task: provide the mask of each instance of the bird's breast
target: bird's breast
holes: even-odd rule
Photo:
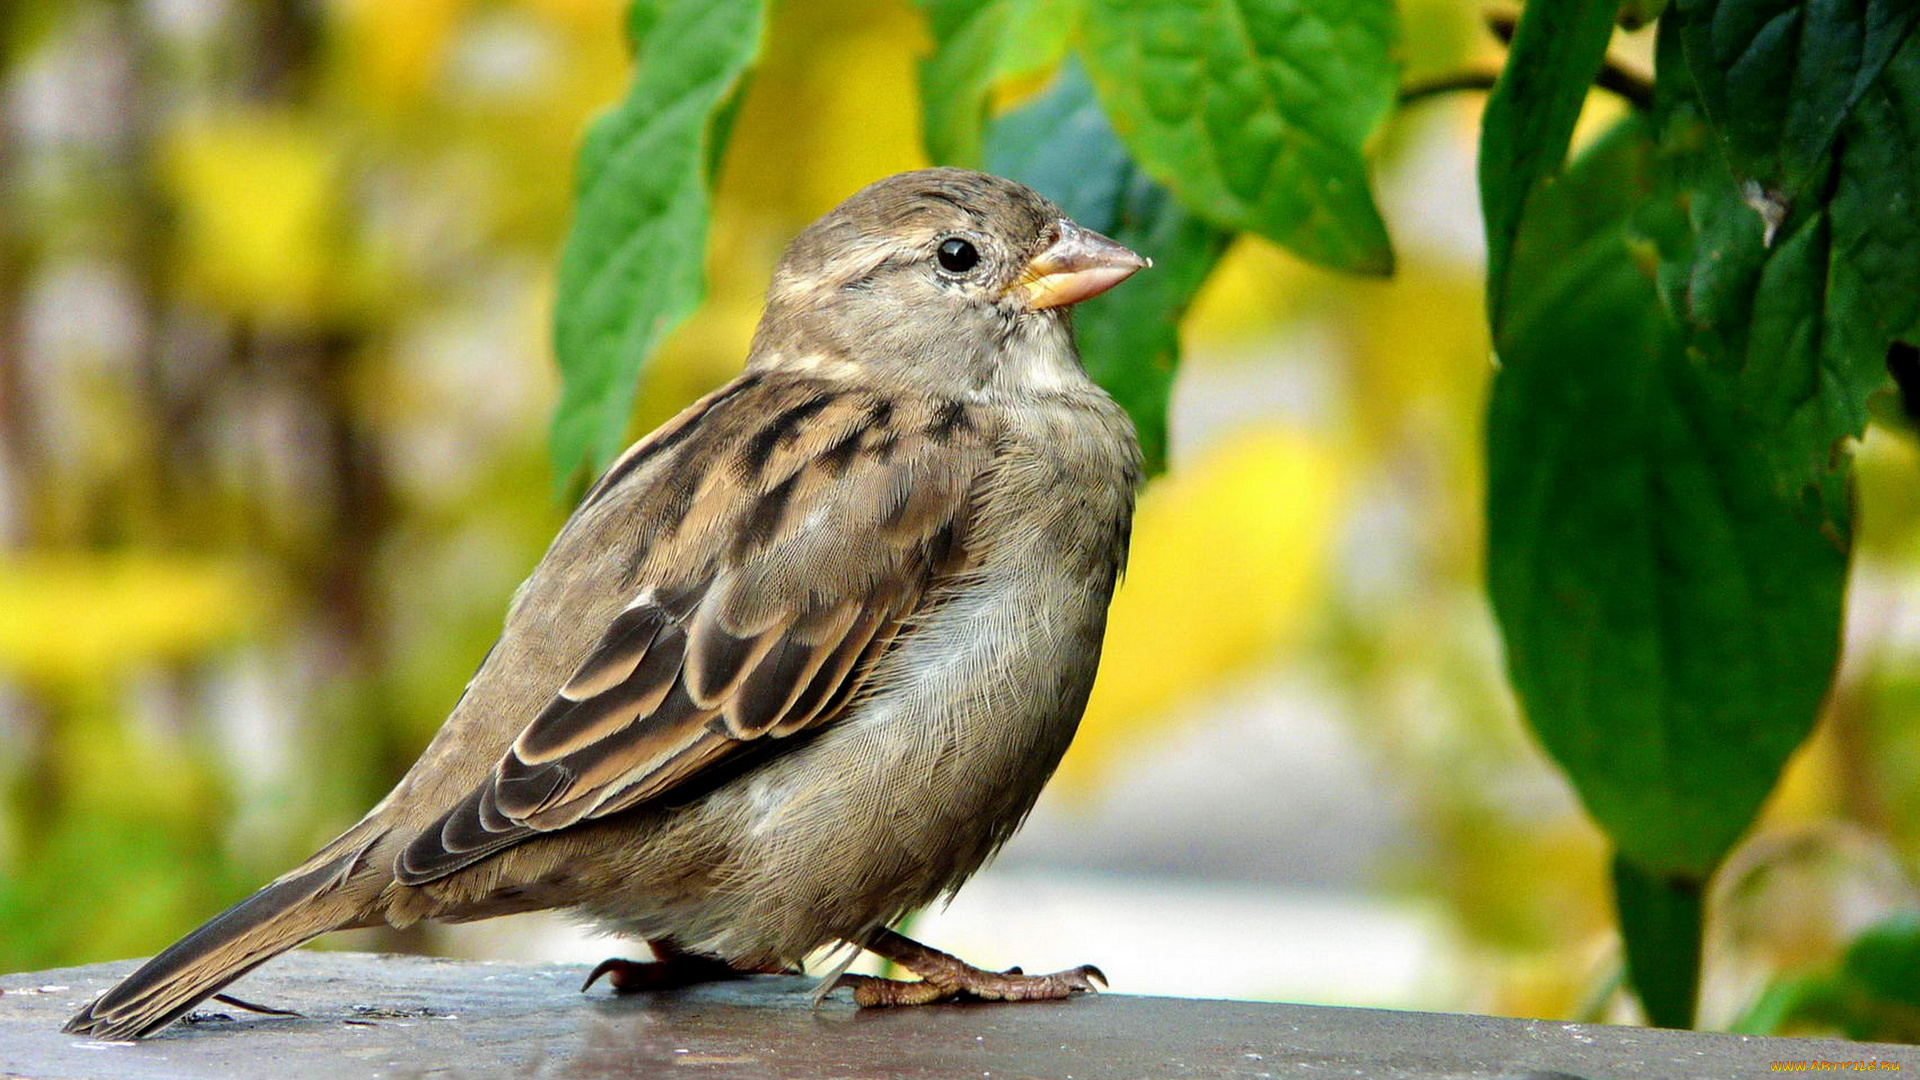
[[[838,792],[816,799],[793,790],[766,793],[762,829],[791,836],[802,806],[826,807],[858,841],[838,854],[870,860],[876,874],[901,873],[908,906],[924,902],[968,876],[1020,824],[1072,739],[1091,687],[1131,510],[1134,460],[1130,429],[1113,430],[1108,416],[1087,419],[1069,413],[1051,421],[1029,417],[1002,439],[1000,456],[982,481],[969,531],[975,557],[970,569],[940,589],[881,663],[867,692],[813,749],[824,758],[807,776],[834,776]],[[1091,422],[1101,426],[1093,432],[1069,430]]]

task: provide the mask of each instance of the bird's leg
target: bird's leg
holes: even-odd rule
[[[884,927],[871,932],[861,944],[866,949],[922,977],[919,981],[906,981],[851,974],[841,975],[834,987],[852,987],[856,1003],[863,1007],[910,1006],[953,1000],[1020,1001],[1063,999],[1079,992],[1093,992],[1106,985],[1106,976],[1091,964],[1046,975],[1026,975],[1017,967],[1001,973],[981,970]]]
[[[657,959],[645,962],[614,958],[605,960],[595,967],[581,987],[582,993],[592,987],[602,976],[606,976],[616,994],[681,988],[704,983],[744,978],[757,972],[737,968],[719,959],[682,951],[668,941],[650,942]]]

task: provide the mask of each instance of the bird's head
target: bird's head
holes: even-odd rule
[[[862,189],[795,237],[776,270],[753,351],[753,363],[762,367],[904,375],[944,383],[958,379],[980,385],[1021,373],[1004,370],[1020,365],[1074,363],[1066,314],[1070,306],[1112,287],[1150,263],[1127,248],[1077,224],[1038,192],[1010,180],[970,170],[943,168],[897,174]]]

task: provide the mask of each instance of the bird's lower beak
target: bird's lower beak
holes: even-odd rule
[[[1039,310],[1075,304],[1110,289],[1139,270],[1152,265],[1150,261],[1115,241],[1063,219],[1057,224],[1058,238],[1032,259],[1007,291],[1022,298],[1030,310]]]

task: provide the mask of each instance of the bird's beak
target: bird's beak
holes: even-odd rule
[[[1063,219],[1056,224],[1057,238],[1029,262],[1007,291],[1022,298],[1030,311],[1072,305],[1108,290],[1141,269],[1150,266],[1152,262],[1111,239]]]

